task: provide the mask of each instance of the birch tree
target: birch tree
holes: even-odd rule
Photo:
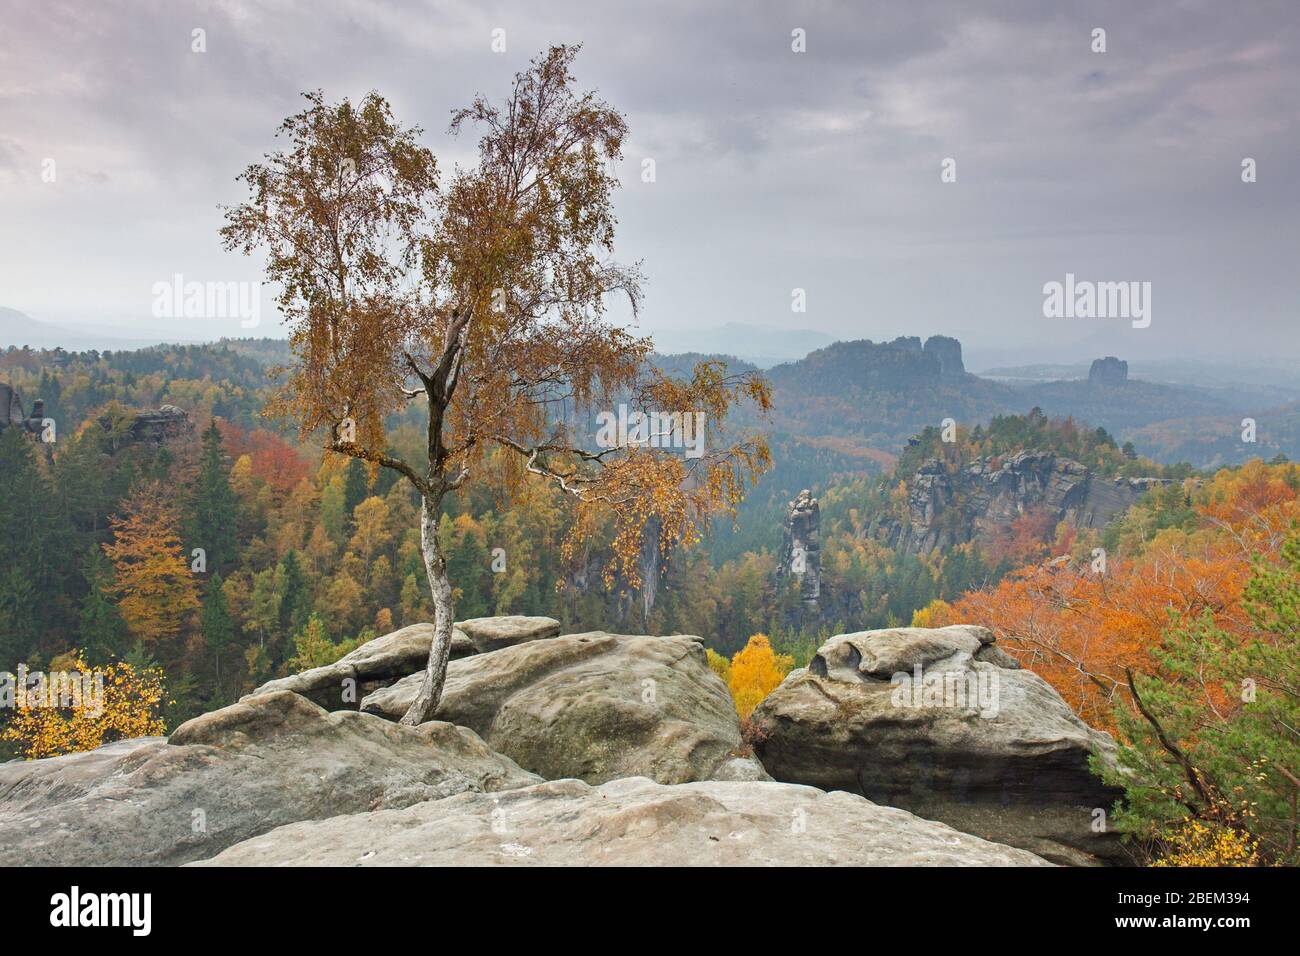
[[[508,462],[506,478],[554,482],[575,509],[569,548],[612,520],[614,541],[605,574],[635,586],[644,537],[656,534],[661,555],[695,542],[714,515],[734,511],[749,482],[771,462],[762,436],[724,434],[727,415],[740,401],[769,409],[769,386],[756,374],[730,375],[722,362],[701,361],[688,376],[670,377],[650,363],[652,344],[609,317],[608,307],[617,296],[638,312],[642,273],[614,260],[613,163],[621,158],[627,127],[623,117],[593,93],[576,91],[571,70],[577,47],[556,46],[518,73],[501,104],[479,96],[451,116],[450,133],[479,132],[477,164],[444,173],[416,127],[402,127],[381,95],[329,104],[320,91],[306,94],[307,107],[280,126],[284,146],[244,171],[248,200],[225,210],[224,243],[231,251],[262,254],[288,328],[293,358],[269,412],[296,422],[304,440],[317,436],[327,450],[399,472],[419,493],[423,559],[435,613],[433,640],[422,687],[402,722],[415,725],[431,717],[442,694],[455,614],[453,591],[436,531],[448,497],[484,475],[489,463]],[[413,402],[424,404],[428,440],[419,460],[405,460],[386,447],[384,420]],[[602,442],[591,428],[592,414],[612,409],[626,403],[635,425]],[[681,453],[682,438],[695,439],[694,454]],[[705,435],[682,435],[698,423]]]

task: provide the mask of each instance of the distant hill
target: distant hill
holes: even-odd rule
[[[39,322],[24,313],[10,308],[0,307],[0,347],[17,346],[28,346],[34,348],[53,348],[57,346],[68,348],[68,341],[75,336],[70,330]]]
[[[1248,450],[1221,445],[1245,415],[1261,422],[1261,443],[1269,442],[1267,458],[1280,451],[1293,456],[1300,448],[1295,412],[1282,410],[1296,399],[1295,391],[1282,384],[1228,384],[1218,378],[1210,385],[1156,383],[1135,378],[1088,381],[1088,365],[1070,366],[1083,377],[1052,381],[1035,380],[1033,375],[995,380],[965,372],[959,341],[938,335],[927,341],[911,336],[880,343],[864,340],[832,343],[797,361],[777,365],[766,372],[774,388],[774,429],[806,440],[825,435],[846,440],[846,447],[897,454],[912,435],[949,417],[965,427],[988,422],[994,415],[1023,414],[1036,406],[1049,416],[1069,417],[1105,428],[1121,441],[1133,440],[1139,452],[1167,464],[1185,460],[1200,468],[1251,457]],[[1213,431],[1196,431],[1212,421]]]
[[[780,429],[803,436],[828,435],[845,437],[881,450],[895,452],[914,434],[949,417],[959,422],[983,421],[996,414],[1017,408],[1021,402],[1013,388],[965,373],[961,360],[961,344],[954,339],[935,336],[923,344],[919,338],[907,337],[880,343],[864,340],[834,343],[798,361],[773,367],[768,374],[775,391],[775,422]]]
[[[61,348],[68,351],[87,350],[127,350],[143,348],[161,344],[162,338],[118,336],[95,329],[72,327],[44,322],[12,308],[0,307],[0,349],[25,346],[35,349],[48,349]],[[192,343],[192,339],[172,338],[176,343]]]
[[[832,343],[833,337],[819,332],[735,323],[727,323],[721,326],[675,330],[671,329],[651,334],[657,350],[662,354],[687,353],[703,353],[735,357],[763,368],[802,358],[811,351]]]

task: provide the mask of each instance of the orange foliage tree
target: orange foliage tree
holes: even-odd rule
[[[1299,515],[1300,468],[1291,464],[1268,465],[1256,460],[1238,469],[1225,469],[1209,480],[1161,495],[1134,509],[1117,528],[1115,553],[1092,555],[1096,537],[1084,539],[1073,559],[1062,557],[1011,572],[996,585],[965,594],[948,609],[937,609],[929,616],[932,624],[971,622],[991,627],[1006,650],[1049,681],[1084,719],[1098,726],[1114,728],[1113,703],[1127,699],[1126,669],[1155,674],[1159,671],[1152,654],[1173,616],[1190,621],[1208,612],[1219,627],[1243,640],[1252,640],[1253,629],[1242,605],[1243,589],[1251,574],[1251,556],[1277,557],[1291,521]],[[1170,524],[1171,500],[1187,497],[1187,518]]]
[[[118,599],[117,608],[131,635],[151,649],[178,636],[186,622],[199,607],[198,582],[187,563],[182,547],[179,529],[179,518],[168,494],[160,483],[152,482],[138,485],[125,500],[122,513],[110,519],[115,538],[102,548],[114,566],[113,580],[106,590]]]
[[[263,429],[247,430],[232,422],[220,420],[218,426],[225,446],[232,460],[238,460],[245,455],[249,456],[252,475],[268,484],[278,496],[287,496],[309,472],[309,464],[301,453],[292,445],[279,436]]]

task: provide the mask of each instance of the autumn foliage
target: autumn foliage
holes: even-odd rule
[[[1247,640],[1252,628],[1242,605],[1242,591],[1251,572],[1251,556],[1276,557],[1291,521],[1299,515],[1300,468],[1291,464],[1268,465],[1257,461],[1235,470],[1224,470],[1208,481],[1173,486],[1134,510],[1108,533],[1104,571],[1092,551],[1103,543],[1095,531],[1079,535],[1070,553],[1012,571],[996,585],[964,594],[948,610],[928,616],[933,624],[965,622],[987,625],[997,633],[1001,646],[1050,682],[1086,721],[1113,730],[1112,705],[1124,697],[1125,669],[1154,670],[1153,652],[1172,617],[1195,618],[1208,611],[1220,627]]]
[[[725,672],[738,714],[743,719],[747,719],[762,700],[781,683],[787,673],[792,669],[794,662],[792,657],[775,653],[767,636],[760,633],[751,636],[745,648],[735,654]],[[711,667],[718,673],[719,666],[710,658]]]
[[[109,590],[118,600],[118,610],[131,635],[149,648],[178,636],[184,623],[199,609],[198,585],[182,550],[178,517],[173,502],[174,497],[160,483],[145,483],[136,488],[124,503],[122,513],[111,519],[114,538],[102,548],[115,568],[114,580]]]
[[[1253,463],[1157,491],[1103,532],[1081,532],[1064,555],[1013,572],[996,585],[966,594],[947,609],[935,605],[924,612],[933,625],[967,620],[994,628],[1003,647],[1054,685],[1085,721],[1112,730],[1119,744],[1119,768],[1095,768],[1126,794],[1113,815],[1114,826],[1152,859],[1171,866],[1243,866],[1296,861],[1300,834],[1300,740],[1297,735],[1297,641],[1300,625],[1300,468],[1288,462]]]
[[[287,495],[309,472],[308,462],[299,449],[284,439],[264,429],[245,429],[236,424],[223,420],[218,423],[222,440],[230,456],[237,461],[247,454],[252,476],[264,482],[279,496]]]
[[[138,670],[127,662],[116,662],[99,669],[103,690],[102,705],[89,706],[86,700],[76,707],[17,706],[0,735],[0,740],[14,744],[26,759],[35,759],[92,750],[117,740],[160,735],[166,732],[160,713],[165,695],[161,671],[155,667]],[[82,654],[69,661],[68,671],[87,676],[93,673]]]

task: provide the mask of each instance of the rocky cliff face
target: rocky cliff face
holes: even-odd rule
[[[1147,478],[1106,478],[1095,476],[1081,463],[1046,452],[1025,451],[1004,459],[979,459],[950,475],[940,460],[931,458],[922,464],[908,486],[907,519],[903,522],[887,522],[880,531],[891,546],[916,554],[950,547],[986,536],[1029,512],[1045,512],[1055,524],[1066,520],[1079,527],[1099,528],[1134,504],[1144,494],[1167,479]]]
[[[799,581],[802,610],[805,616],[812,620],[819,619],[821,592],[820,543],[820,514],[818,500],[805,488],[789,505],[789,510],[785,521],[783,542],[776,574],[779,583],[792,576]]]
[[[194,426],[185,411],[173,405],[164,405],[157,409],[145,410],[136,413],[129,424],[127,438],[130,443],[160,445],[166,442],[186,437],[194,433]],[[105,415],[98,420],[101,427],[107,432],[113,427],[112,417]]]
[[[45,415],[42,401],[35,402],[30,415],[24,411],[21,397],[17,391],[7,384],[0,383],[0,432],[8,426],[12,425],[32,434],[39,434],[43,427],[42,422]]]
[[[942,381],[959,381],[966,376],[960,342],[954,338],[936,335],[929,338],[924,344],[923,353],[933,358],[939,366],[939,376]]]

